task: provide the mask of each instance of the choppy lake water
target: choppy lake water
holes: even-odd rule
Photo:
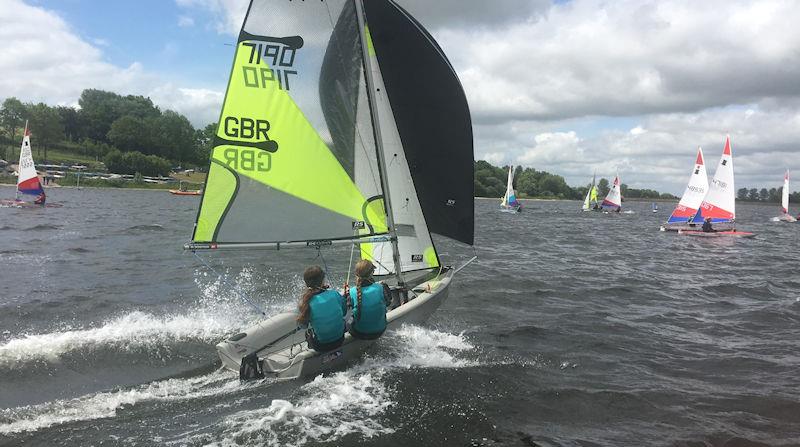
[[[424,327],[407,326],[386,336],[353,368],[307,381],[240,383],[236,375],[220,369],[213,344],[258,319],[230,288],[231,283],[271,312],[292,308],[301,289],[299,274],[305,265],[321,262],[315,251],[265,251],[203,255],[222,279],[181,247],[189,236],[199,199],[153,191],[51,189],[47,197],[62,208],[0,210],[0,445],[190,445],[291,445],[676,446],[800,446],[800,225],[770,222],[778,207],[744,204],[738,206],[739,227],[759,234],[750,240],[699,239],[658,232],[658,226],[670,211],[665,203],[660,214],[651,214],[649,202],[629,203],[635,214],[613,215],[577,212],[579,202],[529,202],[521,215],[499,214],[496,200],[476,200],[476,260],[454,280],[449,299]],[[334,285],[343,282],[348,251],[324,252]],[[438,239],[442,259],[457,264],[471,257],[473,249]],[[13,189],[0,188],[0,194],[13,195]]]

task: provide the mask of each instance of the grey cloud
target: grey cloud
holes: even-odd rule
[[[547,0],[497,0],[493,1],[479,0],[395,0],[399,4],[415,17],[427,28],[433,32],[437,28],[462,28],[489,27],[493,28],[511,23],[523,22],[544,13],[549,9],[551,2]]]

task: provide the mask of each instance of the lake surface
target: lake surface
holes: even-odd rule
[[[202,260],[181,249],[190,234],[199,199],[157,191],[49,189],[48,199],[62,208],[0,210],[0,446],[32,445],[345,446],[789,446],[800,446],[800,225],[770,222],[778,206],[739,204],[739,228],[758,233],[755,239],[702,239],[658,232],[658,225],[672,209],[668,203],[655,215],[646,202],[628,204],[635,214],[578,213],[578,201],[524,202],[525,211],[517,216],[497,212],[498,200],[476,200],[476,249],[479,259],[456,276],[448,300],[424,327],[407,326],[384,336],[360,363],[346,370],[306,381],[240,383],[236,374],[221,370],[213,344],[258,319],[236,293],[248,296],[270,312],[293,308],[301,289],[300,273],[306,265],[323,262],[314,250],[202,254]],[[323,251],[333,285],[343,283],[349,250]],[[437,238],[443,260],[458,265],[472,256],[472,248]],[[0,188],[3,197],[13,196],[13,188]]]

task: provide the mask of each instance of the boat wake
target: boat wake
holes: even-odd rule
[[[265,398],[265,402],[255,409],[238,412],[223,419],[216,427],[219,432],[195,434],[174,442],[177,445],[207,445],[219,447],[248,445],[271,446],[335,442],[349,435],[369,438],[394,432],[386,421],[386,412],[396,405],[389,376],[392,371],[413,368],[457,368],[475,366],[479,363],[462,358],[476,349],[462,336],[419,327],[406,325],[396,331],[387,334],[380,344],[391,348],[392,356],[378,355],[366,358],[363,362],[347,370],[328,375],[322,375],[299,388],[291,400]]]
[[[35,361],[58,362],[62,356],[76,352],[86,352],[99,349],[115,348],[119,350],[129,350],[175,344],[176,342],[197,340],[207,342],[216,341],[230,330],[233,321],[224,321],[213,315],[205,315],[201,312],[163,316],[139,311],[135,311],[107,321],[98,328],[78,329],[31,335],[27,335],[9,340],[0,346],[0,369],[21,369]]]
[[[232,380],[234,376],[228,371],[220,369],[210,374],[186,379],[171,379],[155,382],[129,389],[123,389],[92,394],[72,399],[52,401],[40,404],[0,410],[0,434],[9,435],[25,432],[33,432],[56,425],[114,417],[121,409],[149,402],[172,402],[196,399],[235,392],[249,385]]]
[[[0,345],[0,372],[12,370],[23,371],[34,362],[56,363],[77,356],[89,357],[89,354],[104,351],[111,351],[119,354],[145,351],[153,355],[185,342],[198,342],[211,345],[233,332],[252,323],[259,317],[216,278],[199,271],[194,279],[202,293],[192,307],[163,313],[135,310],[106,320],[96,327],[73,327],[66,325],[58,330],[46,333],[14,335]],[[253,282],[253,272],[245,268],[233,281],[248,290]],[[285,311],[287,304],[285,299],[277,298],[261,305],[268,312]]]

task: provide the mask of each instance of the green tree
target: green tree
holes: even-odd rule
[[[748,196],[748,200],[753,201],[757,201],[758,199],[758,190],[755,188],[751,188],[749,191]]]
[[[157,133],[153,134],[158,136],[158,140],[152,144],[160,150],[156,153],[163,157],[177,161],[179,164],[194,158],[196,151],[196,146],[195,130],[186,117],[168,109],[157,120]]]
[[[781,198],[782,192],[783,187],[777,188],[772,187],[774,188],[770,188],[769,192],[769,196],[768,200],[771,202],[780,202]]]
[[[18,99],[14,97],[9,97],[4,100],[1,108],[0,109],[0,125],[4,128],[9,139],[14,140],[16,137],[17,130],[24,125],[24,119],[27,114],[26,106]]]
[[[47,162],[47,150],[50,145],[55,143],[64,139],[64,128],[59,114],[56,109],[42,103],[37,104],[28,106],[29,114],[29,128],[31,133],[32,147],[36,147],[40,151],[44,148],[44,156],[43,161]],[[36,143],[32,143],[35,137]]]
[[[107,135],[107,140],[116,147],[125,152],[138,150],[143,152],[147,152],[150,145],[148,139],[151,134],[150,129],[145,128],[145,123],[143,119],[130,115],[126,115],[119,118],[113,122]]]
[[[748,195],[748,191],[747,188],[740,188],[737,193],[737,196],[738,200],[742,200],[743,201],[747,200]]]
[[[208,164],[212,149],[217,127],[217,123],[210,123],[203,128],[195,130],[195,154],[190,160],[200,166],[206,167]]]
[[[57,106],[56,109],[61,119],[61,121],[64,127],[64,132],[67,139],[71,141],[77,141],[82,137],[81,121],[79,113],[74,107]]]
[[[608,180],[604,178],[601,178],[598,182],[597,186],[598,192],[598,196],[601,198],[606,196],[610,190],[610,184]]]
[[[767,200],[769,197],[769,192],[766,188],[762,188],[759,192],[759,200],[762,201],[767,201]]]

